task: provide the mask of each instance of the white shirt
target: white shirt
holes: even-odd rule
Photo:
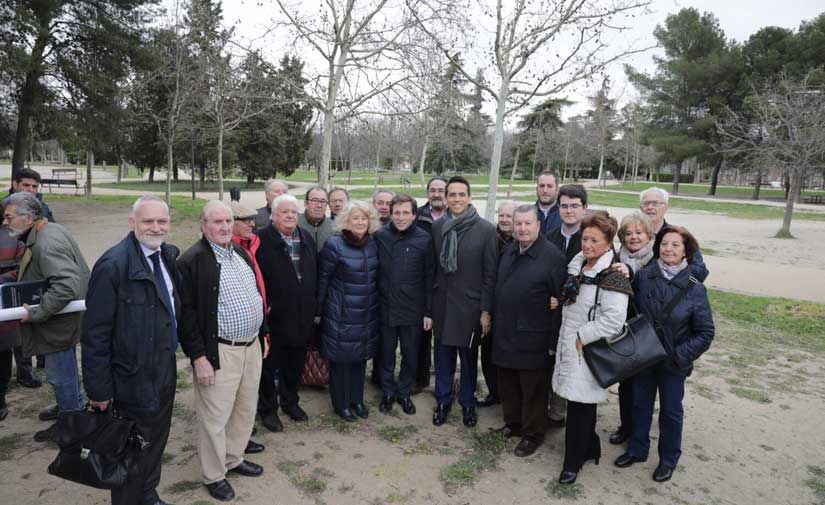
[[[170,300],[174,301],[174,287],[173,283],[161,256],[160,259],[160,263],[163,276],[169,296]],[[154,268],[152,259],[150,257],[152,254],[160,252],[160,248],[156,250],[150,249],[140,242],[141,249],[146,258],[153,275],[154,273]],[[174,302],[173,301],[171,309],[173,318],[175,315]]]

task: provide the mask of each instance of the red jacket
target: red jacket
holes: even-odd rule
[[[268,315],[270,310],[266,293],[262,274],[255,255],[260,245],[260,239],[257,235],[253,234],[247,239],[237,235],[233,235],[232,239],[235,243],[243,248],[249,255],[253,264],[257,284],[262,295],[264,307],[264,313]]]

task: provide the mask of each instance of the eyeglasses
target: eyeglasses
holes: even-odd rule
[[[582,208],[582,204],[560,204],[559,207],[563,210],[576,210],[580,208]]]
[[[319,205],[324,205],[328,202],[327,201],[326,199],[322,199],[312,198],[307,200],[308,202]]]
[[[641,207],[658,207],[666,204],[662,201],[657,201],[653,200],[655,201],[645,201],[641,202]]]

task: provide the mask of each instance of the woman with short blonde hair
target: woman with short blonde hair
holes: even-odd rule
[[[361,212],[369,219],[369,227],[367,233],[371,235],[381,227],[377,213],[373,207],[362,201],[354,200],[349,202],[340,215],[336,215],[336,231],[341,232],[350,228],[349,217],[352,212]]]

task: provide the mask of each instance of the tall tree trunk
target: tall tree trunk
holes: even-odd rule
[[[125,159],[121,154],[119,157],[119,161],[117,173],[117,183],[119,184],[122,182],[123,174],[128,171],[128,167]]]
[[[150,169],[148,179],[149,184],[154,182],[154,178],[155,170],[156,167],[152,166]]]
[[[630,155],[630,147],[629,143],[626,143],[625,155],[623,172],[621,181],[623,185],[624,184],[626,180]]]
[[[562,181],[565,181],[567,177],[568,164],[569,154],[570,141],[569,134],[566,139],[565,153],[564,162],[563,172],[562,177]]]
[[[179,173],[178,160],[176,159],[173,165],[173,178],[174,182],[178,182],[179,180]]]
[[[199,166],[199,190],[204,192],[205,188],[205,179],[207,166],[207,162],[204,160],[202,160]]]
[[[720,155],[717,159],[713,167],[711,175],[710,184],[708,195],[715,195],[717,188],[719,176],[723,163],[725,159],[723,155]]]
[[[18,118],[12,161],[12,179],[17,171],[25,167],[26,156],[29,151],[31,139],[30,121],[34,116],[40,97],[38,92],[39,80],[43,74],[42,58],[51,35],[48,25],[50,21],[46,20],[46,26],[40,26],[32,50],[30,58],[31,63],[26,74],[24,85],[20,92],[20,97],[18,103]]]
[[[171,206],[171,177],[172,167],[174,163],[173,150],[173,145],[171,142],[167,144],[167,160],[166,173],[165,196],[165,200],[167,205]]]
[[[675,164],[674,169],[673,178],[672,195],[678,195],[679,189],[680,176],[683,166],[688,160],[684,160],[680,163]]]
[[[95,164],[94,159],[94,152],[87,148],[87,155],[86,178],[86,188],[85,192],[87,198],[91,198],[92,194],[92,172]]]
[[[776,236],[778,238],[793,238],[790,231],[791,224],[795,199],[792,197],[787,197],[782,226]],[[790,195],[795,195],[799,193],[801,186],[801,177],[795,170],[790,177]]]
[[[497,107],[493,149],[490,164],[490,172],[488,182],[488,192],[486,202],[485,217],[488,221],[493,222],[495,213],[498,179],[502,153],[504,134],[504,118],[506,110],[509,93],[509,79],[504,77],[499,90]]]
[[[639,160],[640,152],[640,146],[637,142],[634,147],[633,170],[632,180],[632,184],[636,184],[638,177]]]
[[[224,133],[222,125],[218,130],[218,159],[217,163],[218,183],[218,199],[222,201],[223,199],[224,186],[223,181],[223,165],[222,161],[223,157],[223,147]]]
[[[599,147],[600,147],[600,159],[598,175],[597,180],[597,187],[602,184],[604,164],[605,154],[605,147],[602,142]]]
[[[419,171],[420,179],[422,187],[426,188],[426,179],[424,173],[425,163],[428,149],[429,141],[429,136],[425,134],[424,143],[422,150],[421,157],[419,167]]]
[[[762,180],[763,175],[761,170],[757,170],[756,177],[754,185],[754,189],[751,198],[753,200],[759,200]]]
[[[506,197],[508,200],[511,196],[511,192],[518,164],[519,163],[520,151],[521,146],[519,145],[516,152],[514,162],[511,171]]]

